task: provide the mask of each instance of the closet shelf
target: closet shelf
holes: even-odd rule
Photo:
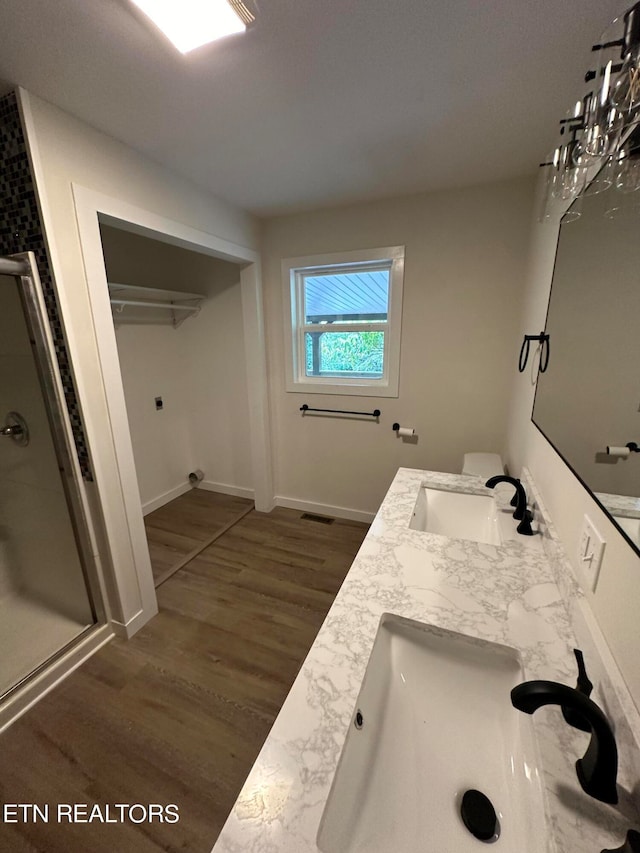
[[[200,294],[108,282],[110,301],[115,324],[123,323],[138,324],[155,323],[164,324],[168,322],[176,328],[190,316],[196,316],[199,312],[205,296]],[[146,313],[147,309],[151,309],[151,313]],[[127,313],[127,309],[135,310]]]

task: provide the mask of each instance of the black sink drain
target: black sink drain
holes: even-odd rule
[[[482,841],[489,842],[496,840],[500,833],[500,826],[496,812],[491,802],[486,795],[475,789],[469,789],[463,794],[460,811],[463,822],[472,835]]]

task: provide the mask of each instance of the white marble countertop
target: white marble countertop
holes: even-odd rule
[[[640,498],[632,496],[604,493],[595,493],[595,496],[612,515],[617,516],[631,518],[640,518]]]
[[[424,484],[488,493],[479,478],[400,468],[215,845],[214,853],[317,853],[316,834],[360,688],[380,618],[385,611],[515,647],[522,652],[527,678],[542,678],[575,684],[574,638],[568,609],[557,582],[556,566],[552,566],[541,547],[542,535],[494,546],[433,535],[408,528],[419,488]],[[603,847],[617,847],[634,821],[633,805],[623,794],[620,809],[602,804],[583,794],[573,764],[585,751],[589,736],[565,725],[558,708],[544,708],[533,716],[543,762],[551,847],[561,853],[600,853]],[[497,486],[498,502],[506,508],[514,490],[509,486]],[[633,772],[621,766],[619,781]]]

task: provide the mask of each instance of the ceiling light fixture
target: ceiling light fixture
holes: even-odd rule
[[[580,203],[583,195],[593,195],[613,189],[622,194],[640,192],[640,0],[636,1],[624,14],[614,20],[603,34],[599,43],[591,48],[597,57],[595,68],[586,72],[584,80],[588,90],[571,115],[560,122],[562,140],[553,153],[542,166],[547,168],[546,191],[540,221],[550,220],[555,198],[574,202],[561,221],[571,222],[580,216]],[[625,210],[613,197],[612,207],[604,214],[612,218]],[[597,175],[589,182],[590,173],[599,167]]]
[[[131,0],[134,4],[142,10],[175,46],[183,54],[203,45],[232,34],[244,32],[247,26],[255,21],[255,17],[241,0],[178,0]]]

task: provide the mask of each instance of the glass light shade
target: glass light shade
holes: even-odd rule
[[[561,145],[555,150],[553,160],[554,166],[551,173],[551,181],[550,186],[551,192],[554,198],[561,198],[563,190],[563,178],[569,162],[570,152],[567,145]]]
[[[633,156],[626,156],[620,163],[617,172],[615,182],[616,189],[620,192],[627,193],[637,192],[640,188],[640,152],[635,152]]]
[[[640,105],[640,74],[638,68],[640,61],[640,11],[636,4],[612,22],[603,35],[601,43],[606,44],[619,38],[623,45],[616,49],[615,60],[611,59],[612,54],[610,48],[608,53],[609,61],[605,66],[605,49],[601,50],[599,58],[599,69],[604,75],[601,90],[601,105],[609,104],[628,117],[628,113],[634,113]],[[617,64],[622,60],[622,68],[615,72],[612,66],[613,60]]]
[[[607,155],[618,137],[624,123],[622,114],[615,107],[598,105],[589,119],[585,127],[577,149],[579,153],[595,161]]]
[[[602,167],[592,180],[585,186],[584,193],[587,196],[599,194],[610,189],[614,184],[619,154],[619,152],[615,152],[607,157],[606,161]]]
[[[615,75],[613,71],[614,65],[612,54],[615,49],[610,47],[599,50],[593,88],[584,99],[584,122],[576,152],[591,160],[590,166],[609,154],[616,144],[624,124],[624,115],[610,103],[610,95]]]
[[[561,218],[561,224],[567,224],[578,220],[582,214],[582,194],[581,196],[576,197],[571,205]]]
[[[182,0],[178,3],[174,0],[131,0],[135,5],[140,8],[167,37],[181,53],[185,53],[217,39],[246,30],[246,26],[227,0]]]
[[[610,102],[613,107],[619,111],[629,113],[635,112],[640,104],[640,71],[636,63],[635,57],[629,57],[624,63],[622,68],[611,87],[610,94]]]
[[[633,196],[620,195],[616,196],[612,196],[612,199],[617,198],[618,202],[604,212],[604,218],[612,220],[624,220],[632,218],[636,220],[640,217],[640,202],[629,200],[634,198]]]
[[[560,197],[564,200],[568,200],[576,198],[585,187],[587,172],[586,167],[576,167],[566,170],[561,180],[561,190]]]
[[[570,200],[576,198],[585,187],[587,176],[588,163],[584,157],[576,152],[577,143],[573,140],[562,148],[557,185],[555,192],[556,196],[564,200]]]
[[[557,148],[550,154],[546,157],[545,164],[544,183],[540,198],[540,203],[538,215],[538,222],[543,223],[550,220],[554,206],[554,200],[559,195],[556,191],[556,184],[558,180],[560,149]]]

